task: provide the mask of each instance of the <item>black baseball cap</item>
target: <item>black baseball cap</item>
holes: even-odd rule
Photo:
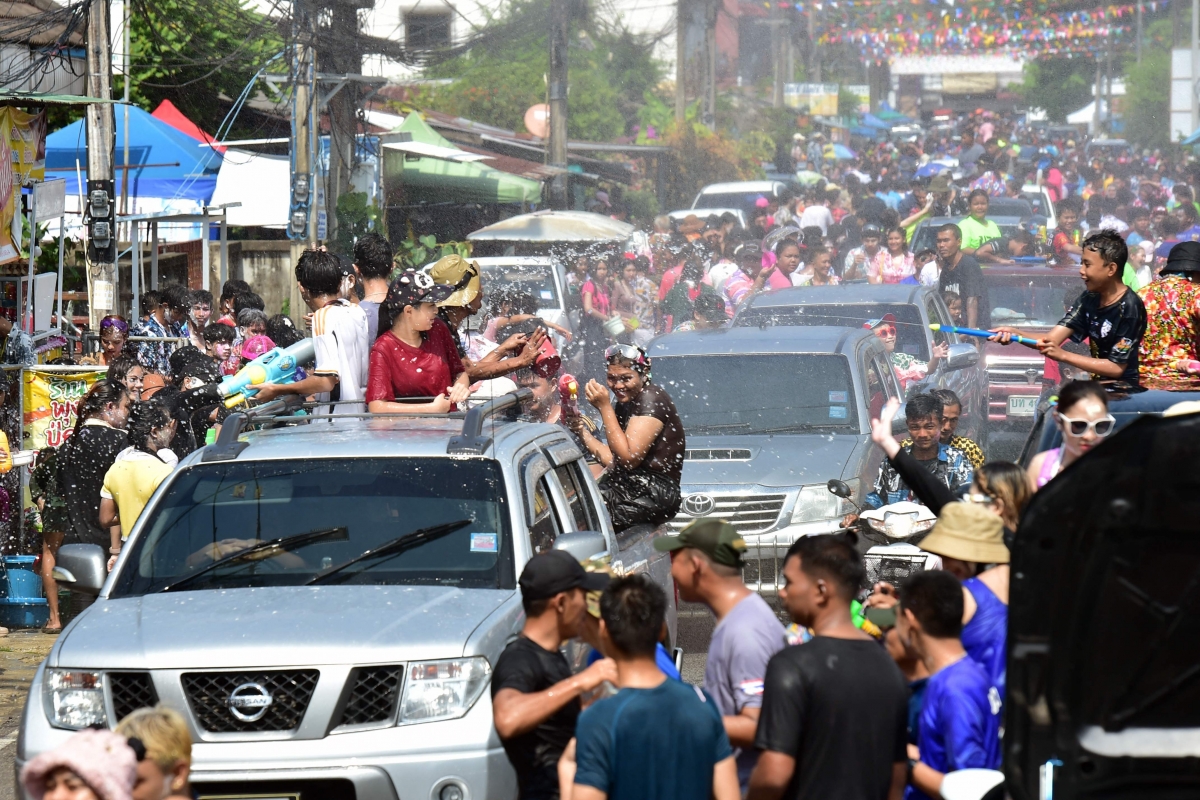
[[[520,576],[519,583],[523,598],[527,600],[538,600],[550,598],[557,594],[576,588],[582,588],[586,591],[603,591],[612,580],[608,574],[596,572],[587,572],[573,556],[563,550],[551,550],[535,556],[526,564]]]
[[[748,548],[740,533],[729,522],[719,519],[703,519],[690,523],[676,536],[662,536],[653,540],[653,547],[660,552],[668,552],[685,548],[693,548],[705,553],[714,563],[736,568],[743,567],[742,555]]]

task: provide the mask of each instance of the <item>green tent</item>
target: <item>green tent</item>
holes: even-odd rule
[[[542,187],[541,183],[492,168],[484,162],[458,162],[429,157],[416,156],[384,147],[385,180],[389,186],[389,194],[397,188],[403,192],[406,203],[535,203],[541,201]],[[435,132],[416,112],[409,113],[397,132],[409,133],[415,142],[456,149],[456,145]]]

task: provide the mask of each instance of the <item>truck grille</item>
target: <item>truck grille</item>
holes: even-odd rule
[[[114,714],[114,723],[119,722],[135,710],[145,707],[152,707],[158,703],[158,697],[148,672],[110,672],[105,675],[109,682]]]
[[[339,726],[362,725],[389,721],[395,712],[399,698],[403,672],[403,667],[399,665],[358,668],[354,674],[352,689]]]
[[[747,449],[725,448],[708,448],[706,449],[686,449],[684,459],[698,461],[705,460],[751,460],[751,451]]]
[[[1039,385],[1043,377],[1044,369],[1044,359],[1015,359],[1010,362],[994,362],[989,364],[987,370],[989,383],[996,384],[1014,384]]]
[[[201,727],[213,733],[238,732],[290,731],[299,727],[317,684],[319,673],[317,669],[255,672],[187,673],[182,675],[182,684],[191,709]],[[230,706],[231,695],[246,684],[251,684],[266,691],[271,701],[264,714],[256,720],[248,721],[235,716]]]
[[[692,498],[703,497],[711,498],[714,502],[713,509],[700,516],[723,519],[729,522],[743,535],[761,533],[769,530],[777,524],[787,497],[787,494],[758,494],[728,495],[699,492],[690,494],[685,497],[682,511],[669,524],[674,530],[680,530],[696,518],[689,514],[689,505],[695,506],[689,502]]]

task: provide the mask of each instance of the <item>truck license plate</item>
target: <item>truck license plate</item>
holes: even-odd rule
[[[1019,395],[1015,396],[1010,396],[1007,401],[1007,416],[1032,416],[1036,413],[1039,397],[1034,395]]]

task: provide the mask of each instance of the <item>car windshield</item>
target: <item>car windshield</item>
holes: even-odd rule
[[[768,197],[772,195],[770,191],[758,192],[702,193],[692,208],[708,209],[715,208],[734,208],[742,210],[747,215],[751,214],[756,208],[756,202],[759,197]]]
[[[987,269],[984,272],[988,287],[989,299],[992,306],[991,323],[996,326],[1048,329],[1056,325],[1073,302],[1078,298],[1081,288],[1078,281],[1067,283],[1061,278],[1049,276],[1039,278],[1003,277],[989,275]]]
[[[745,355],[659,356],[654,359],[654,380],[671,395],[688,435],[750,435],[772,433],[798,433],[859,432],[854,387],[845,356],[829,354],[785,354]],[[753,387],[754,403],[746,403],[748,387]]]
[[[511,539],[501,472],[493,460],[430,457],[293,460],[200,464],[180,472],[154,509],[134,544],[114,587],[113,596],[135,596],[158,591],[186,580],[179,590],[301,585],[318,574],[414,531],[466,519],[471,522],[439,538],[432,537],[396,554],[363,561],[341,576],[338,582],[377,585],[440,585],[467,588],[513,589],[515,584]],[[240,559],[233,558],[238,552],[279,538],[280,545]],[[198,574],[219,559],[230,559],[226,564]]]
[[[1049,217],[1049,210],[1046,205],[1046,196],[1039,191],[1027,191],[1022,193],[1022,197],[1031,205],[1035,214]]]
[[[928,224],[920,225],[914,233],[912,242],[909,247],[910,252],[919,253],[927,249],[936,251],[936,241],[937,229],[944,223],[940,222],[936,224]],[[1010,237],[1021,228],[1018,221],[996,222],[1003,237]],[[994,215],[989,211],[988,220],[995,222]],[[955,218],[955,222],[961,221],[962,218]]]
[[[897,339],[896,350],[913,356],[922,361],[928,361],[928,329],[922,319],[920,310],[916,305],[900,303],[856,303],[852,304],[815,304],[799,306],[761,307],[750,307],[737,316],[735,324],[740,327],[815,326],[828,326],[860,329],[872,321],[881,319],[889,313],[896,318]]]
[[[487,265],[482,267],[482,278],[485,288],[485,293],[494,296],[501,292],[522,292],[530,295],[537,301],[539,310],[562,310],[562,304],[554,278],[552,267],[548,264],[514,264],[512,265]]]

